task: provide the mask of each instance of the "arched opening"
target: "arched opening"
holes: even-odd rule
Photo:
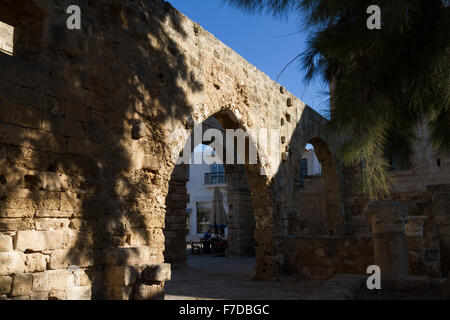
[[[195,147],[191,155],[191,162],[188,167],[186,188],[187,194],[187,204],[186,208],[187,218],[187,232],[186,243],[190,249],[190,242],[198,243],[207,231],[211,229],[215,234],[219,233],[223,235],[227,242],[227,249],[225,253],[229,257],[239,257],[252,256],[254,252],[254,233],[255,221],[252,206],[250,188],[243,164],[232,164],[216,163],[210,160],[215,154],[215,150],[206,144],[201,144]],[[214,228],[211,215],[214,202],[214,193],[217,188],[222,195],[223,205],[227,218],[227,226],[221,230]],[[193,159],[202,159],[202,163],[194,163]],[[188,250],[188,255],[194,251]]]
[[[165,262],[171,263],[175,275],[185,276],[184,282],[189,284],[190,277],[198,277],[200,272],[206,279],[210,271],[218,276],[222,271],[230,276],[229,271],[236,267],[235,262],[229,263],[229,261],[237,261],[238,269],[232,276],[238,276],[242,279],[249,279],[255,272],[260,275],[273,272],[273,266],[269,264],[266,256],[270,253],[271,238],[269,220],[266,216],[271,211],[267,196],[268,190],[264,177],[260,175],[259,164],[251,164],[247,156],[249,152],[251,140],[249,136],[244,137],[245,151],[244,164],[238,161],[239,138],[235,137],[233,155],[235,162],[226,161],[230,154],[226,149],[226,129],[238,130],[240,127],[230,111],[223,111],[207,119],[201,124],[202,141],[195,141],[195,132],[191,132],[190,159],[188,164],[177,164],[173,170],[166,199],[165,236]],[[211,226],[211,209],[214,191],[217,187],[222,192],[227,219],[227,226],[224,231],[227,249],[224,253],[213,252],[209,254],[202,252],[200,239]],[[187,296],[193,292],[183,292],[175,277],[166,287],[168,295]],[[209,140],[205,138],[205,132],[212,128],[223,134],[222,150],[217,150],[216,138]],[[255,230],[258,215],[264,222],[264,230]],[[204,160],[214,154],[221,158],[219,163]],[[195,245],[199,245],[200,249],[192,250],[190,240]],[[255,197],[259,205],[254,209]],[[226,264],[221,270],[220,262]],[[255,241],[257,234],[261,240]],[[254,187],[259,191],[253,192]],[[210,270],[206,270],[209,264]]]
[[[343,215],[342,210],[342,198],[336,164],[335,160],[327,144],[320,138],[316,137],[308,141],[303,154],[300,165],[299,180],[299,189],[298,206],[301,210],[298,224],[290,224],[296,226],[299,230],[295,233],[315,235],[338,235],[342,233]]]
[[[187,193],[187,227],[188,229],[187,242],[196,241],[206,233],[211,227],[211,213],[213,202],[215,188],[218,188],[223,198],[223,206],[227,216],[229,211],[227,200],[227,183],[226,179],[225,166],[220,163],[211,163],[203,161],[198,164],[193,162],[192,160],[198,158],[207,159],[215,154],[214,150],[206,144],[201,144],[195,147],[191,155],[191,161],[188,167],[188,180],[186,185]],[[228,228],[224,228],[223,233],[226,238],[228,234]]]

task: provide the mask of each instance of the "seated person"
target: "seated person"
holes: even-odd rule
[[[205,240],[210,240],[212,236],[212,230],[210,229],[208,229],[204,235],[203,238]]]
[[[204,250],[206,253],[210,252],[211,248],[212,240],[212,231],[210,228],[204,235],[202,239],[203,246]]]

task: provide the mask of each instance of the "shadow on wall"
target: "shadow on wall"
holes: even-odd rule
[[[163,125],[168,121],[185,123],[192,110],[186,95],[202,90],[202,85],[189,70],[186,54],[178,45],[186,36],[178,15],[170,5],[162,1],[92,1],[74,0],[70,3],[80,5],[83,15],[81,31],[70,31],[65,28],[65,8],[54,2],[36,0],[32,2],[43,14],[39,16],[41,29],[22,27],[15,40],[33,37],[34,54],[29,50],[15,50],[15,57],[0,55],[0,127],[0,148],[7,154],[0,176],[1,191],[0,220],[0,231],[31,230],[40,223],[44,231],[59,226],[48,226],[53,223],[70,228],[64,228],[64,246],[50,253],[49,269],[65,269],[69,266],[90,267],[87,272],[92,282],[92,298],[126,298],[120,290],[102,278],[104,265],[126,266],[139,259],[162,264],[163,236],[165,201],[162,189],[166,190],[171,168],[170,157],[163,146],[167,132]],[[25,7],[16,2],[1,0],[0,7],[9,9],[0,11],[0,20],[16,24],[27,19],[31,2]],[[18,209],[22,210],[19,218],[12,218]],[[168,24],[173,32],[167,33]],[[132,247],[122,250],[123,245]]]

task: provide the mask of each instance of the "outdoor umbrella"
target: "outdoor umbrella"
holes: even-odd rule
[[[223,200],[223,196],[218,187],[216,187],[214,191],[214,195],[213,200],[211,214],[211,228],[217,229],[221,230],[227,227],[227,218],[224,207]]]

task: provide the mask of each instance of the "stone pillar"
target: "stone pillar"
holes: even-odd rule
[[[229,166],[226,167],[228,205],[229,209],[228,216],[228,249],[226,253],[228,257],[237,257],[250,256],[254,255],[255,241],[254,242],[255,225],[255,221],[252,204],[250,189],[246,176],[244,167],[240,165]]]
[[[429,194],[431,194],[432,203],[431,204],[431,215],[436,216],[439,229],[440,254],[441,258],[441,266],[442,274],[445,278],[450,272],[450,184],[444,184],[438,185],[427,186],[427,190]]]
[[[425,273],[425,252],[423,244],[423,238],[424,224],[428,217],[429,216],[408,216],[406,226],[406,232],[407,242],[409,254],[409,262],[411,274],[418,275]]]
[[[169,189],[166,201],[166,205],[165,228],[164,232],[165,240],[165,252],[164,250],[165,261],[171,264],[173,268],[181,268],[186,267],[187,256],[186,253],[187,219],[187,215],[186,210],[188,198],[187,194],[186,183],[188,178],[187,173],[188,166],[184,164],[175,166],[169,184]]]
[[[372,232],[374,247],[374,256],[375,264],[379,266],[383,274],[409,274],[408,254],[407,241],[405,231],[405,224],[408,211],[408,205],[397,202],[376,202],[367,204],[366,211],[372,226]]]

